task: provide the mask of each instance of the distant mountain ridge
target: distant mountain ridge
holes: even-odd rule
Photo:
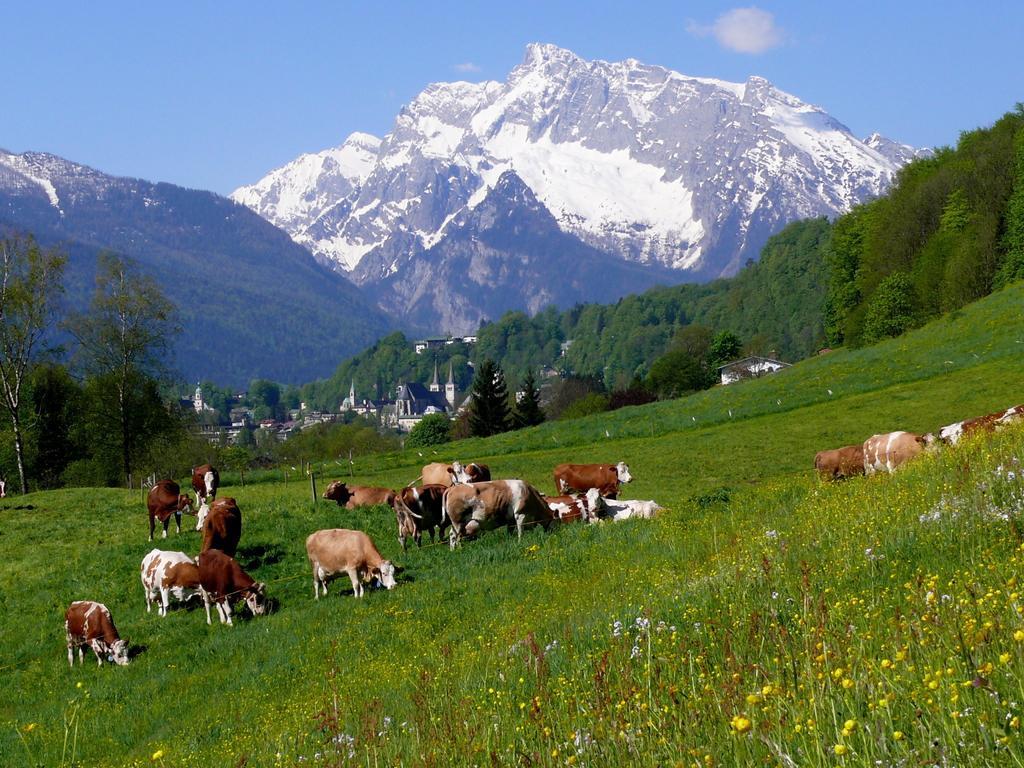
[[[921,153],[875,133],[863,142],[828,114],[754,76],[742,84],[689,76],[631,59],[621,62],[589,61],[554,45],[532,44],[505,82],[433,83],[401,110],[391,132],[382,139],[356,133],[337,149],[304,156],[231,195],[281,227],[320,258],[375,293],[379,305],[390,313],[432,321],[444,330],[469,332],[478,318],[525,307],[516,285],[503,301],[436,292],[434,315],[401,304],[411,291],[394,288],[422,269],[416,264],[429,252],[436,267],[439,244],[465,234],[456,224],[487,199],[506,173],[513,172],[565,234],[624,263],[651,267],[646,285],[707,279],[734,274],[748,258],[756,258],[768,236],[795,219],[836,215],[885,190],[901,165]],[[493,243],[491,257],[539,263],[551,249],[523,250],[521,243]],[[553,298],[562,307],[579,299],[572,290]]]
[[[189,379],[209,378],[240,387],[256,376],[297,383],[331,372],[339,360],[371,344],[392,325],[348,280],[322,265],[284,233],[248,209],[216,194],[160,183],[111,176],[50,154],[31,152],[14,154],[0,150],[0,232],[28,232],[45,244],[57,244],[68,250],[67,299],[72,306],[84,306],[93,292],[96,254],[106,249],[135,259],[154,278],[180,311],[185,331],[175,346],[175,366]]]

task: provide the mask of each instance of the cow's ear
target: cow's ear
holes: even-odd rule
[[[453,468],[449,465],[446,469],[446,471],[450,474],[454,476],[454,472]]]

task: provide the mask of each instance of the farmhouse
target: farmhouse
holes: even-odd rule
[[[755,378],[774,373],[784,368],[790,367],[792,365],[772,358],[756,356],[748,356],[719,367],[720,380],[722,385],[726,385],[747,379]]]

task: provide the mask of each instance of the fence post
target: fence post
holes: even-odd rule
[[[318,501],[315,473],[310,469],[309,474],[310,478],[311,492],[314,506],[316,506]]]

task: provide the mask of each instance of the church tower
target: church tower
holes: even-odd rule
[[[445,397],[451,409],[454,410],[455,406],[455,400],[456,396],[455,385],[453,375],[453,365],[450,360],[448,378],[445,388]],[[435,380],[436,378],[436,363],[435,365]]]
[[[435,357],[435,362],[432,381],[429,386],[429,391],[434,392],[440,392],[440,387],[438,373],[438,368],[436,359]]]

